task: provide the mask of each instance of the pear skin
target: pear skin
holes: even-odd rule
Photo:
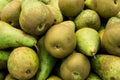
[[[84,27],[86,28],[82,28],[76,31],[76,35],[77,45],[77,50],[88,56],[94,56],[97,52],[99,48],[100,44],[100,38],[98,33],[95,29]]]
[[[1,19],[1,12],[5,6],[9,3],[7,0],[0,0],[0,21]]]
[[[36,45],[37,41],[35,37],[32,36],[27,34],[23,31],[19,29],[15,28],[9,24],[3,21],[0,21],[0,33],[1,31],[0,36],[0,49],[3,49],[11,47],[27,46],[31,47]]]
[[[99,75],[102,80],[120,80],[120,74],[119,76],[120,72],[120,57],[112,55],[104,54],[100,54],[96,55],[96,58],[94,58],[94,57],[90,60],[92,69],[97,75],[98,73],[98,77]]]

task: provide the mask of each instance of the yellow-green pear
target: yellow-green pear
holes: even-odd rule
[[[85,10],[84,10],[76,17],[74,21],[76,26],[76,28],[77,30],[84,27],[89,27],[94,29],[97,30],[100,28],[101,22],[100,18],[97,12],[93,10],[87,9]]]
[[[97,54],[95,58],[94,57],[90,60],[91,64],[91,67],[94,72],[102,79],[100,80],[120,80],[120,57],[112,55],[104,54],[100,53],[102,54]]]
[[[99,48],[100,44],[100,38],[98,33],[95,29],[86,27],[84,28],[82,28],[76,31],[76,36],[77,44],[76,42],[77,46],[77,49],[78,51],[83,53],[84,54],[88,56],[94,56],[97,52]]]

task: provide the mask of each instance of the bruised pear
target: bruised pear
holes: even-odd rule
[[[59,0],[59,2],[60,10],[61,10],[63,15],[67,17],[75,17],[76,16],[83,10],[84,6],[84,0]]]
[[[19,20],[20,20],[20,25],[23,30],[24,31],[30,34],[35,35],[41,35],[45,33],[51,26],[54,22],[54,18],[52,13],[51,13],[49,9],[43,2],[35,0],[25,0],[24,2],[23,0],[21,12]]]
[[[119,8],[120,4],[120,0],[85,0],[85,5],[89,8],[94,10],[98,12],[100,16],[107,19],[111,17],[116,15],[120,10],[120,6]]]
[[[75,53],[72,54],[66,58],[65,58],[60,67],[60,74],[63,80],[85,80],[87,77],[90,71],[90,63],[88,59],[84,54],[75,52]]]

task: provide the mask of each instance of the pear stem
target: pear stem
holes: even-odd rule
[[[40,52],[38,46],[35,44],[34,47],[36,48],[38,55]]]

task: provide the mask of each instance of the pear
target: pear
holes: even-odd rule
[[[97,53],[96,58],[92,58],[90,61],[91,63],[91,67],[94,72],[99,75],[102,80],[120,80],[120,74],[119,76],[120,72],[120,57],[112,55],[104,54],[98,54]]]
[[[100,28],[101,22],[100,18],[97,12],[93,10],[87,9],[85,10],[84,10],[76,17],[74,21],[76,25],[76,28],[77,30],[84,27],[88,27],[98,30]]]
[[[39,65],[39,59],[37,54],[32,48],[26,47],[16,47],[18,48],[14,48],[9,57],[7,63],[8,70],[11,75],[15,78],[19,80],[28,80],[32,78],[36,73],[38,69]]]
[[[65,22],[62,22],[58,24],[54,25],[46,32],[45,37],[45,47],[48,52],[53,56],[57,58],[63,58],[67,56],[75,49],[76,45],[76,38],[74,28],[72,28],[75,26],[73,25],[73,27],[71,27],[70,28],[71,24],[72,24],[75,24],[71,21],[63,21]],[[71,23],[70,25],[69,23],[71,22]]]
[[[87,78],[86,80],[102,80],[96,73],[90,72],[90,73]]]
[[[99,15],[104,18],[107,19],[111,17],[116,15],[120,10],[120,6],[119,8],[120,4],[120,0],[85,0],[85,5],[89,8],[96,11],[96,13],[97,11]]]
[[[100,44],[100,38],[98,33],[95,29],[86,27],[82,28],[76,31],[76,37],[77,43],[76,43],[77,45],[77,49],[78,51],[83,53],[84,54],[88,56],[94,56],[97,52],[99,48]]]
[[[11,47],[27,46],[31,47],[36,45],[37,41],[35,37],[32,36],[27,34],[23,31],[19,29],[15,28],[9,24],[3,21],[0,21],[0,49],[3,49]]]
[[[63,60],[63,61],[60,67],[60,74],[62,79],[65,80],[86,80],[86,79],[90,72],[90,67],[91,69],[90,63],[88,59],[85,55],[81,53],[76,52],[74,53],[73,53]]]
[[[59,0],[59,3],[60,9],[63,15],[70,18],[73,17],[77,16],[83,9],[84,7],[84,0]]]
[[[43,35],[51,26],[54,22],[54,18],[53,15],[50,10],[43,2],[35,0],[25,0],[24,2],[23,0],[21,12],[19,20],[20,22],[20,26],[24,32],[25,31],[26,33],[30,33],[29,34],[38,36],[39,35]]]
[[[3,69],[7,69],[7,61],[11,52],[11,51],[0,50],[0,70]]]
[[[57,24],[63,21],[63,16],[60,9],[59,4],[59,0],[50,0],[47,5],[49,9],[50,9],[52,14],[53,14],[54,20],[55,20],[53,24]]]
[[[52,75],[48,77],[47,80],[62,80],[62,79],[55,75]]]
[[[20,0],[14,0],[10,2],[9,2],[4,8],[1,13],[1,20],[6,22],[10,24],[15,27],[19,27],[19,16],[21,11],[21,7],[22,1]]]
[[[120,56],[120,44],[119,46],[120,40],[119,41],[120,37],[120,23],[118,23],[114,24],[116,23],[112,24],[108,26],[106,26],[103,36],[102,41],[103,46],[106,51],[110,54],[111,54],[115,55]],[[108,27],[109,27],[109,28],[108,29]]]

